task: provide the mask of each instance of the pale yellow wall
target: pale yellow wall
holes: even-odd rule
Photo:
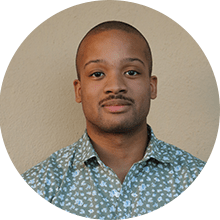
[[[89,29],[100,22],[108,20],[119,20],[127,22],[139,29],[148,40],[152,49],[154,62],[153,74],[157,76],[159,81],[158,88],[158,98],[152,102],[151,110],[148,120],[158,138],[175,145],[201,159],[207,161],[215,141],[219,121],[219,100],[217,86],[209,63],[200,48],[187,32],[169,18],[149,8],[135,4],[122,2],[96,2],[84,4],[70,8],[55,15],[36,28],[25,40],[15,54],[9,66],[4,79],[1,92],[1,127],[3,138],[9,154],[20,174],[45,159],[54,152],[76,141],[82,134],[85,128],[85,121],[80,104],[75,103],[72,82],[76,77],[75,64],[74,60],[76,49],[80,40]]]

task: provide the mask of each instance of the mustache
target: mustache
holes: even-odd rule
[[[99,104],[100,105],[104,102],[109,100],[116,99],[120,99],[130,101],[131,103],[135,103],[134,99],[130,98],[131,97],[126,97],[120,94],[121,95],[110,95],[106,98],[100,101]]]

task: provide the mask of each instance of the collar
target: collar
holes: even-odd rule
[[[170,145],[164,142],[157,139],[153,132],[153,131],[149,125],[147,125],[148,127],[148,135],[150,139],[150,141],[146,149],[145,155],[141,161],[146,161],[150,159],[151,158],[153,158],[163,163],[169,163],[173,162],[173,158],[171,152],[172,150]],[[77,144],[78,146],[75,153],[74,161],[74,165],[81,165],[86,163],[89,162],[91,158],[96,158],[96,159],[99,163],[103,163],[102,162],[95,151],[92,145],[89,137],[86,130],[82,136],[78,141]]]
[[[94,149],[92,145],[89,137],[86,130],[82,136],[78,141],[77,144],[78,148],[76,149],[75,158],[74,156],[75,165],[82,164],[83,164],[89,160],[89,159],[94,158],[98,158],[98,156]]]
[[[157,139],[153,132],[152,128],[148,125],[148,133],[150,133],[150,141],[146,149],[146,151],[142,161],[146,161],[150,159],[151,158],[153,158],[163,163],[172,163],[174,159],[173,160],[172,150],[172,146],[162,141]]]

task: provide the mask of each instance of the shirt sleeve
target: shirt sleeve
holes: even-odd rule
[[[61,186],[68,169],[70,165],[74,159],[75,151],[77,144],[77,142],[64,148],[54,153],[48,158],[44,161],[31,168],[21,175],[28,185],[40,195],[48,201],[51,202],[52,200],[59,190]]]

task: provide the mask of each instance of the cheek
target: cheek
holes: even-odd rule
[[[144,88],[142,86],[142,90],[140,87],[136,90],[136,103],[137,107],[139,110],[140,111],[148,111],[150,104],[150,89]]]
[[[89,85],[88,83],[86,87],[82,87],[82,92],[84,95],[85,96],[98,96],[96,95],[100,92],[101,88],[101,85],[98,83],[90,83]]]
[[[81,96],[82,100],[82,104],[85,109],[87,109],[88,112],[90,108],[92,110],[95,106],[96,108],[96,106],[99,101],[99,87],[101,86],[97,85],[93,85],[91,86],[87,86],[86,88],[82,88]]]
[[[98,92],[100,90],[100,86],[101,85],[97,84],[92,86],[94,87],[92,88],[94,92]]]
[[[140,85],[136,86],[133,90],[133,94],[135,94],[135,95],[137,99],[137,100],[141,101],[145,101],[149,99],[150,97],[151,92],[150,90],[150,86],[146,85]]]

